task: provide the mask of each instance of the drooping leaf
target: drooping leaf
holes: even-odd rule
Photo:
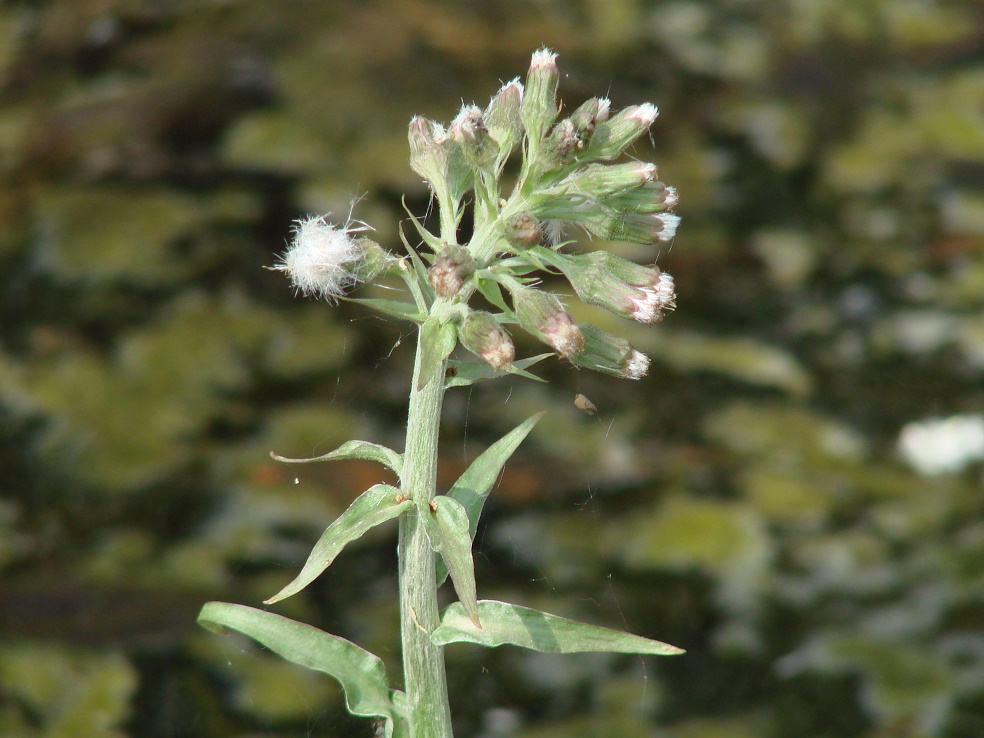
[[[385,737],[392,738],[397,724],[405,721],[403,694],[389,688],[384,666],[378,657],[345,639],[273,613],[241,605],[221,602],[207,602],[198,616],[198,623],[211,631],[221,633],[227,630],[234,630],[247,636],[289,661],[329,675],[339,681],[344,690],[347,709],[353,715],[364,717],[379,717],[385,719]]]
[[[433,549],[441,555],[441,559],[450,572],[453,584],[463,610],[467,613],[475,627],[481,628],[477,607],[477,594],[471,546],[472,538],[469,534],[469,517],[463,506],[455,500],[446,496],[438,496],[433,499],[424,519],[427,532]]]
[[[437,316],[430,316],[421,327],[421,349],[423,353],[420,373],[420,377],[431,377],[437,370],[439,366],[452,352],[457,342],[457,330],[452,322],[441,322]],[[417,387],[418,391],[423,387]]]
[[[379,312],[398,318],[412,321],[419,324],[424,320],[425,316],[420,311],[417,305],[408,302],[389,300],[378,298],[344,298],[351,302],[362,304]]]
[[[494,647],[508,644],[547,653],[611,652],[666,656],[684,653],[682,649],[668,644],[628,633],[565,618],[513,604],[490,600],[478,601],[478,611],[483,627],[478,629],[457,602],[445,609],[441,623],[431,634],[431,641],[442,646],[458,642]]]
[[[355,459],[375,461],[387,467],[399,476],[402,472],[402,455],[386,447],[370,442],[358,440],[352,440],[343,444],[338,448],[322,456],[309,458],[296,458],[284,457],[272,452],[271,457],[278,461],[286,463],[307,463],[336,460]]]
[[[309,584],[327,568],[348,543],[358,539],[373,527],[398,516],[413,506],[412,502],[401,494],[399,490],[389,485],[379,484],[370,488],[357,498],[326,530],[312,550],[304,566],[295,579],[274,596],[266,600],[264,604],[273,604],[297,593]]]

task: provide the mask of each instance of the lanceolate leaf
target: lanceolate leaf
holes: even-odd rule
[[[532,416],[492,445],[488,449],[475,459],[455,483],[446,496],[460,503],[467,515],[468,523],[469,541],[473,541],[484,504],[505,463],[545,413],[541,412]],[[436,566],[437,582],[439,587],[446,579],[448,571],[443,561],[438,560]]]
[[[476,606],[477,597],[468,515],[460,503],[446,496],[437,496],[431,502],[432,507],[426,511],[425,524],[432,548],[440,555],[451,575],[453,584],[461,605],[475,627],[482,628]]]
[[[461,503],[468,515],[470,537],[474,538],[484,504],[504,465],[518,447],[545,413],[542,411],[533,415],[493,444],[474,460],[454,484],[447,496]]]
[[[373,527],[398,516],[413,506],[412,502],[401,494],[399,490],[389,485],[379,484],[373,486],[357,498],[326,530],[311,552],[301,571],[295,579],[277,594],[266,600],[264,604],[272,604],[295,594],[307,586],[328,567],[347,544],[359,538]]]
[[[350,301],[361,304],[378,311],[391,316],[412,321],[416,323],[422,323],[425,317],[414,303],[376,298],[344,298]]]
[[[345,443],[337,449],[322,456],[310,458],[294,458],[284,457],[272,452],[271,457],[276,460],[286,463],[307,463],[336,460],[357,459],[375,461],[386,466],[399,476],[402,471],[402,455],[386,447],[366,441],[354,440]]]
[[[466,386],[510,373],[540,382],[545,382],[542,378],[526,371],[525,368],[554,355],[553,353],[547,353],[519,360],[507,365],[501,370],[496,370],[487,364],[471,361],[449,360],[448,365],[456,370],[455,375],[446,379],[446,387]]]
[[[668,656],[682,654],[683,650],[668,644],[628,633],[572,620],[513,604],[490,600],[478,601],[478,610],[482,625],[481,629],[475,627],[470,617],[466,615],[459,603],[452,604],[444,612],[441,623],[431,634],[431,641],[442,646],[457,642],[470,643],[491,647],[510,644],[542,652],[557,653],[570,653],[596,651]]]
[[[241,605],[219,602],[209,602],[204,605],[198,617],[199,624],[215,632],[233,630],[248,636],[289,661],[332,676],[340,682],[344,690],[347,708],[351,714],[364,717],[379,717],[385,719],[385,737],[392,738],[396,727],[399,736],[405,718],[401,693],[389,688],[384,666],[379,658],[346,639],[326,633],[308,625],[265,611]]]

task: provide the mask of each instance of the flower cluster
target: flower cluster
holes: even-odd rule
[[[631,106],[612,114],[610,100],[592,97],[561,119],[556,55],[544,49],[533,54],[525,85],[516,79],[504,85],[485,108],[466,104],[448,127],[419,116],[409,126],[410,166],[427,182],[440,211],[440,233],[432,233],[410,215],[420,237],[431,253],[410,248],[403,274],[417,304],[402,315],[437,316],[441,324],[453,323],[460,343],[496,370],[510,371],[516,353],[506,327],[517,324],[572,364],[632,379],[646,375],[650,360],[619,338],[588,324],[578,324],[557,296],[539,288],[536,273],[542,271],[564,276],[579,299],[645,325],[659,323],[675,306],[674,279],[654,266],[643,266],[602,251],[580,253],[570,250],[562,234],[573,226],[602,241],[621,241],[654,246],[673,240],[678,224],[676,191],[659,180],[656,164],[622,159],[631,145],[647,132],[659,113],[652,103]],[[359,223],[338,229],[317,218],[299,222],[295,242],[278,268],[288,273],[301,293],[337,300],[349,286],[366,278],[366,262],[378,264],[380,259],[352,236],[366,229]],[[516,152],[522,157],[517,178],[508,196],[500,190],[506,163]],[[474,230],[467,243],[457,242],[466,201],[472,201]],[[472,310],[468,302],[477,291],[502,312]]]

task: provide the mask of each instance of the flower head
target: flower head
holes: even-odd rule
[[[369,226],[359,221],[349,220],[343,228],[327,221],[325,216],[312,216],[295,222],[292,242],[273,270],[284,272],[290,279],[297,293],[307,296],[313,296],[333,302],[341,298],[348,289],[363,279],[365,275],[364,264],[367,258],[370,245],[376,245],[368,238],[356,238],[352,235],[371,230]]]

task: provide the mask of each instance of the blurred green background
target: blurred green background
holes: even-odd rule
[[[267,455],[315,456],[354,436],[401,448],[413,342],[407,327],[355,308],[294,299],[284,277],[264,270],[284,248],[293,218],[329,210],[344,218],[352,198],[383,244],[398,250],[402,195],[418,214],[427,210],[427,190],[407,166],[406,125],[415,113],[449,122],[463,102],[484,105],[501,83],[526,72],[530,53],[543,44],[560,53],[561,94],[570,107],[600,93],[616,108],[651,100],[661,109],[649,143],[634,149],[680,191],[682,227],[658,263],[677,278],[680,308],[661,326],[645,327],[591,314],[653,357],[652,375],[635,384],[546,361],[547,385],[508,379],[448,394],[441,478],[447,484],[489,443],[536,410],[550,410],[508,467],[476,539],[479,593],[683,645],[688,655],[665,660],[611,655],[557,656],[459,646],[448,649],[455,723],[461,737],[836,738],[980,738],[984,728],[984,12],[980,0],[494,0],[463,2],[428,0],[7,0],[0,9],[0,736],[24,737],[372,736],[372,725],[346,717],[337,688],[328,679],[281,662],[246,640],[200,632],[193,618],[208,598],[257,605],[289,581],[324,527],[382,472],[362,463],[285,468]],[[399,679],[394,528],[383,527],[353,546],[308,591],[274,608],[361,643],[381,655]],[[594,418],[574,408],[574,393],[585,393],[600,409]],[[651,263],[654,251],[617,245],[619,253]]]

